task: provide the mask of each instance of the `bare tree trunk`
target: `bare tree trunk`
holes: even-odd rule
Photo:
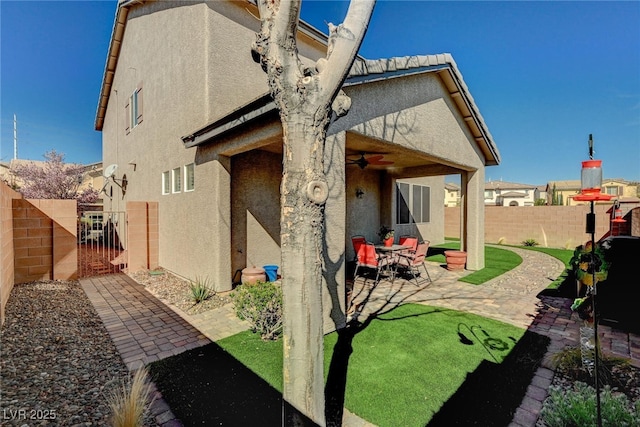
[[[299,18],[300,0],[258,0],[262,26],[253,48],[254,58],[260,62],[267,73],[272,96],[278,106],[283,127],[283,175],[281,187],[281,239],[284,311],[283,328],[283,396],[285,403],[285,424],[290,425],[305,425],[307,420],[320,425],[325,425],[323,358],[322,261],[322,241],[324,222],[324,206],[329,194],[323,164],[326,131],[330,122],[332,109],[340,116],[347,113],[351,99],[339,92],[363,39],[376,0],[352,0],[344,24],[337,26],[329,25],[330,35],[326,59],[318,60],[314,69],[305,68],[299,58],[296,43],[297,26]]]

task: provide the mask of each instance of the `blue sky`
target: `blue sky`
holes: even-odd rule
[[[604,176],[640,181],[640,1],[613,2],[557,1],[532,2],[514,1],[427,1],[379,0],[360,54],[369,59],[422,54],[451,52],[502,155],[502,165],[487,168],[486,178],[540,185],[550,180],[580,179],[580,161],[587,159],[588,134],[593,134],[596,158],[603,159]],[[14,1],[0,0],[1,35],[0,114],[1,122],[0,159],[7,161],[13,157],[13,114],[17,114],[18,158],[41,159],[44,152],[54,149],[65,154],[67,161],[89,163],[101,160],[101,136],[94,128],[95,112],[117,1]],[[303,0],[302,18],[325,32],[327,22],[339,23],[347,9],[347,2]]]

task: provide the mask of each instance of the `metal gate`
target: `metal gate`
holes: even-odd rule
[[[84,211],[78,215],[78,277],[86,277],[121,272],[127,265],[127,241],[127,226],[126,211]]]

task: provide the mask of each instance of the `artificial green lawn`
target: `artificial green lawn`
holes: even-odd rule
[[[476,371],[481,364],[502,362],[526,331],[521,328],[467,313],[414,304],[407,304],[377,318],[353,338],[353,352],[349,360],[345,405],[350,411],[379,426],[425,426],[434,415],[461,387],[469,373]],[[282,342],[262,342],[258,335],[248,331],[221,340],[216,343],[279,391],[282,391]],[[337,332],[325,336],[325,372],[327,372],[337,337]],[[458,327],[468,340],[462,343]],[[487,341],[494,349],[486,346]]]
[[[469,274],[459,279],[460,281],[478,285],[499,276],[521,264],[522,258],[517,254],[512,251],[488,246],[485,246],[485,268]],[[433,246],[434,248],[459,250],[460,246],[459,241]],[[442,263],[446,263],[446,259],[444,254],[438,254],[425,258],[429,261]]]

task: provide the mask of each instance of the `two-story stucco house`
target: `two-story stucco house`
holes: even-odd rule
[[[489,181],[485,183],[484,198],[486,206],[533,206],[537,198],[539,198],[538,187],[534,185],[525,184],[502,181]]]
[[[445,196],[444,201],[445,207],[454,207],[459,205],[460,201],[460,187],[458,184],[450,182],[445,182],[444,186]]]
[[[105,200],[105,209],[122,210],[126,201],[157,201],[159,205],[159,265],[186,278],[208,277],[219,292],[231,289],[234,273],[248,266],[280,263],[280,208],[279,189],[282,172],[282,127],[268,91],[267,77],[251,56],[250,47],[259,28],[258,11],[252,1],[171,1],[121,0],[118,4],[94,127],[103,135],[103,165],[118,164],[118,174],[127,173],[128,185],[125,196],[115,186],[113,198]],[[467,269],[484,267],[484,169],[501,161],[495,143],[451,55],[445,54],[376,60],[357,59],[343,88],[353,101],[349,114],[333,122],[328,130],[325,163],[331,193],[326,206],[326,234],[325,269],[336,287],[344,289],[346,260],[354,259],[350,236],[360,234],[375,242],[380,225],[395,227],[396,235],[415,234],[435,244],[444,241],[444,175],[460,175],[464,226],[462,245],[468,252]],[[299,53],[310,65],[326,53],[327,36],[302,21],[298,32]],[[381,154],[391,164],[363,166],[353,162],[362,155]]]
[[[581,205],[589,202],[577,201],[573,197],[581,193],[581,180],[565,180],[563,181],[549,181],[546,187],[548,204],[564,205],[571,206]],[[639,191],[637,183],[630,182],[621,178],[607,178],[602,181],[601,193],[611,196],[622,203],[636,203],[639,199]]]

